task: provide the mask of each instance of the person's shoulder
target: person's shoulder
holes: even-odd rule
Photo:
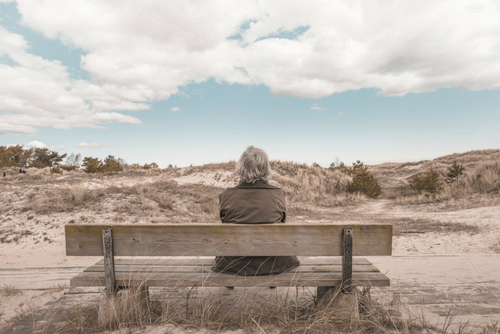
[[[224,190],[219,194],[219,198],[225,198],[229,197],[237,191],[237,188],[233,187],[229,187]]]

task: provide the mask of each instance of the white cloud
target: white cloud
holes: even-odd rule
[[[88,143],[83,142],[78,144],[79,147],[96,148],[107,147],[112,146],[103,142],[97,142],[88,144]]]
[[[171,108],[171,110],[172,111],[176,112],[180,110],[180,108],[178,107],[175,107]]]
[[[32,141],[24,145],[24,148],[47,148],[47,145],[42,142],[38,141],[34,140],[36,141]]]
[[[22,35],[11,33],[0,26],[0,55],[6,55],[19,65],[11,66],[0,64],[0,111],[0,124],[0,133],[20,133],[35,134],[37,126],[52,126],[59,129],[66,129],[76,127],[102,127],[102,123],[117,122],[140,124],[140,120],[134,117],[113,112],[109,110],[133,110],[150,108],[147,104],[128,101],[114,92],[112,87],[105,85],[100,86],[86,81],[79,80],[75,81],[70,79],[65,67],[61,65],[59,61],[49,61],[27,52],[28,46]]]
[[[81,67],[89,73],[92,81],[70,80],[66,68],[56,61],[48,61],[29,53],[29,46],[23,37],[0,28],[0,54],[6,55],[20,66],[0,65],[0,111],[7,113],[0,116],[0,133],[35,133],[38,126],[53,126],[57,128],[86,127],[102,127],[105,122],[141,123],[140,119],[117,112],[147,109],[150,102],[165,99],[178,92],[178,87],[214,78],[218,82],[265,85],[275,94],[308,98],[321,98],[335,93],[366,88],[377,88],[385,95],[430,92],[442,87],[454,87],[467,90],[491,89],[500,87],[500,40],[496,37],[500,27],[500,3],[492,1],[442,1],[424,0],[416,2],[371,1],[363,2],[318,0],[314,1],[266,1],[240,0],[231,2],[209,1],[194,3],[145,1],[139,2],[127,1],[113,2],[77,0],[17,0],[17,7],[22,16],[21,23],[53,39],[83,49],[87,54],[81,58]],[[306,31],[294,39],[280,38],[280,33],[291,32],[300,27],[308,27]]]
[[[315,110],[319,110],[322,111],[326,110],[326,108],[318,107],[320,106],[316,103],[314,103],[311,107],[311,109]]]

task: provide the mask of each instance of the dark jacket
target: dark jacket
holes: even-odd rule
[[[283,190],[260,181],[256,181],[253,185],[252,183],[241,182],[238,186],[224,190],[219,196],[220,212],[220,216],[222,223],[239,223],[252,224],[285,223],[286,215],[285,195]],[[216,262],[212,269],[218,272],[231,273],[246,276],[279,274],[300,264],[296,256],[251,257],[247,257],[225,256],[227,257],[216,257]]]

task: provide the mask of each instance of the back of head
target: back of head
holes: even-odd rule
[[[271,175],[271,168],[269,163],[269,159],[267,153],[262,149],[251,146],[249,146],[243,153],[238,161],[236,165],[236,172],[240,177],[241,180],[249,183],[253,183],[258,180],[268,183]]]

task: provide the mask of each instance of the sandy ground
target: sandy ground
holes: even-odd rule
[[[368,200],[364,204],[354,207],[322,208],[321,218],[302,216],[296,216],[293,222],[311,222],[332,221],[356,223],[370,221],[391,223],[407,219],[407,221],[424,220],[438,223],[457,224],[478,227],[474,233],[461,231],[433,230],[415,230],[414,226],[405,233],[393,236],[393,255],[398,256],[434,254],[446,255],[455,254],[500,254],[500,206],[486,207],[457,211],[437,211],[434,205],[408,206],[395,206],[388,200]],[[1,237],[7,237],[0,244],[0,268],[31,268],[89,266],[98,260],[92,257],[66,257],[65,250],[64,225],[78,217],[88,217],[96,223],[108,222],[114,217],[110,214],[59,212],[37,216],[31,211],[11,210],[1,212],[0,221]],[[42,291],[26,290],[10,296],[0,295],[0,323],[26,311],[26,307],[35,307],[61,295],[53,289]],[[117,187],[151,183],[166,176],[162,175],[145,174],[133,178],[117,176],[113,178],[92,179],[82,174],[77,181],[62,175],[50,187],[69,187],[76,182],[90,189],[113,186]],[[170,178],[179,184],[203,184],[223,188],[237,184],[233,172],[223,171],[211,171],[207,173],[199,172],[184,176],[178,176]],[[0,202],[11,203],[30,201],[26,194],[37,185],[15,186],[1,186]],[[5,283],[0,281],[0,288]]]

